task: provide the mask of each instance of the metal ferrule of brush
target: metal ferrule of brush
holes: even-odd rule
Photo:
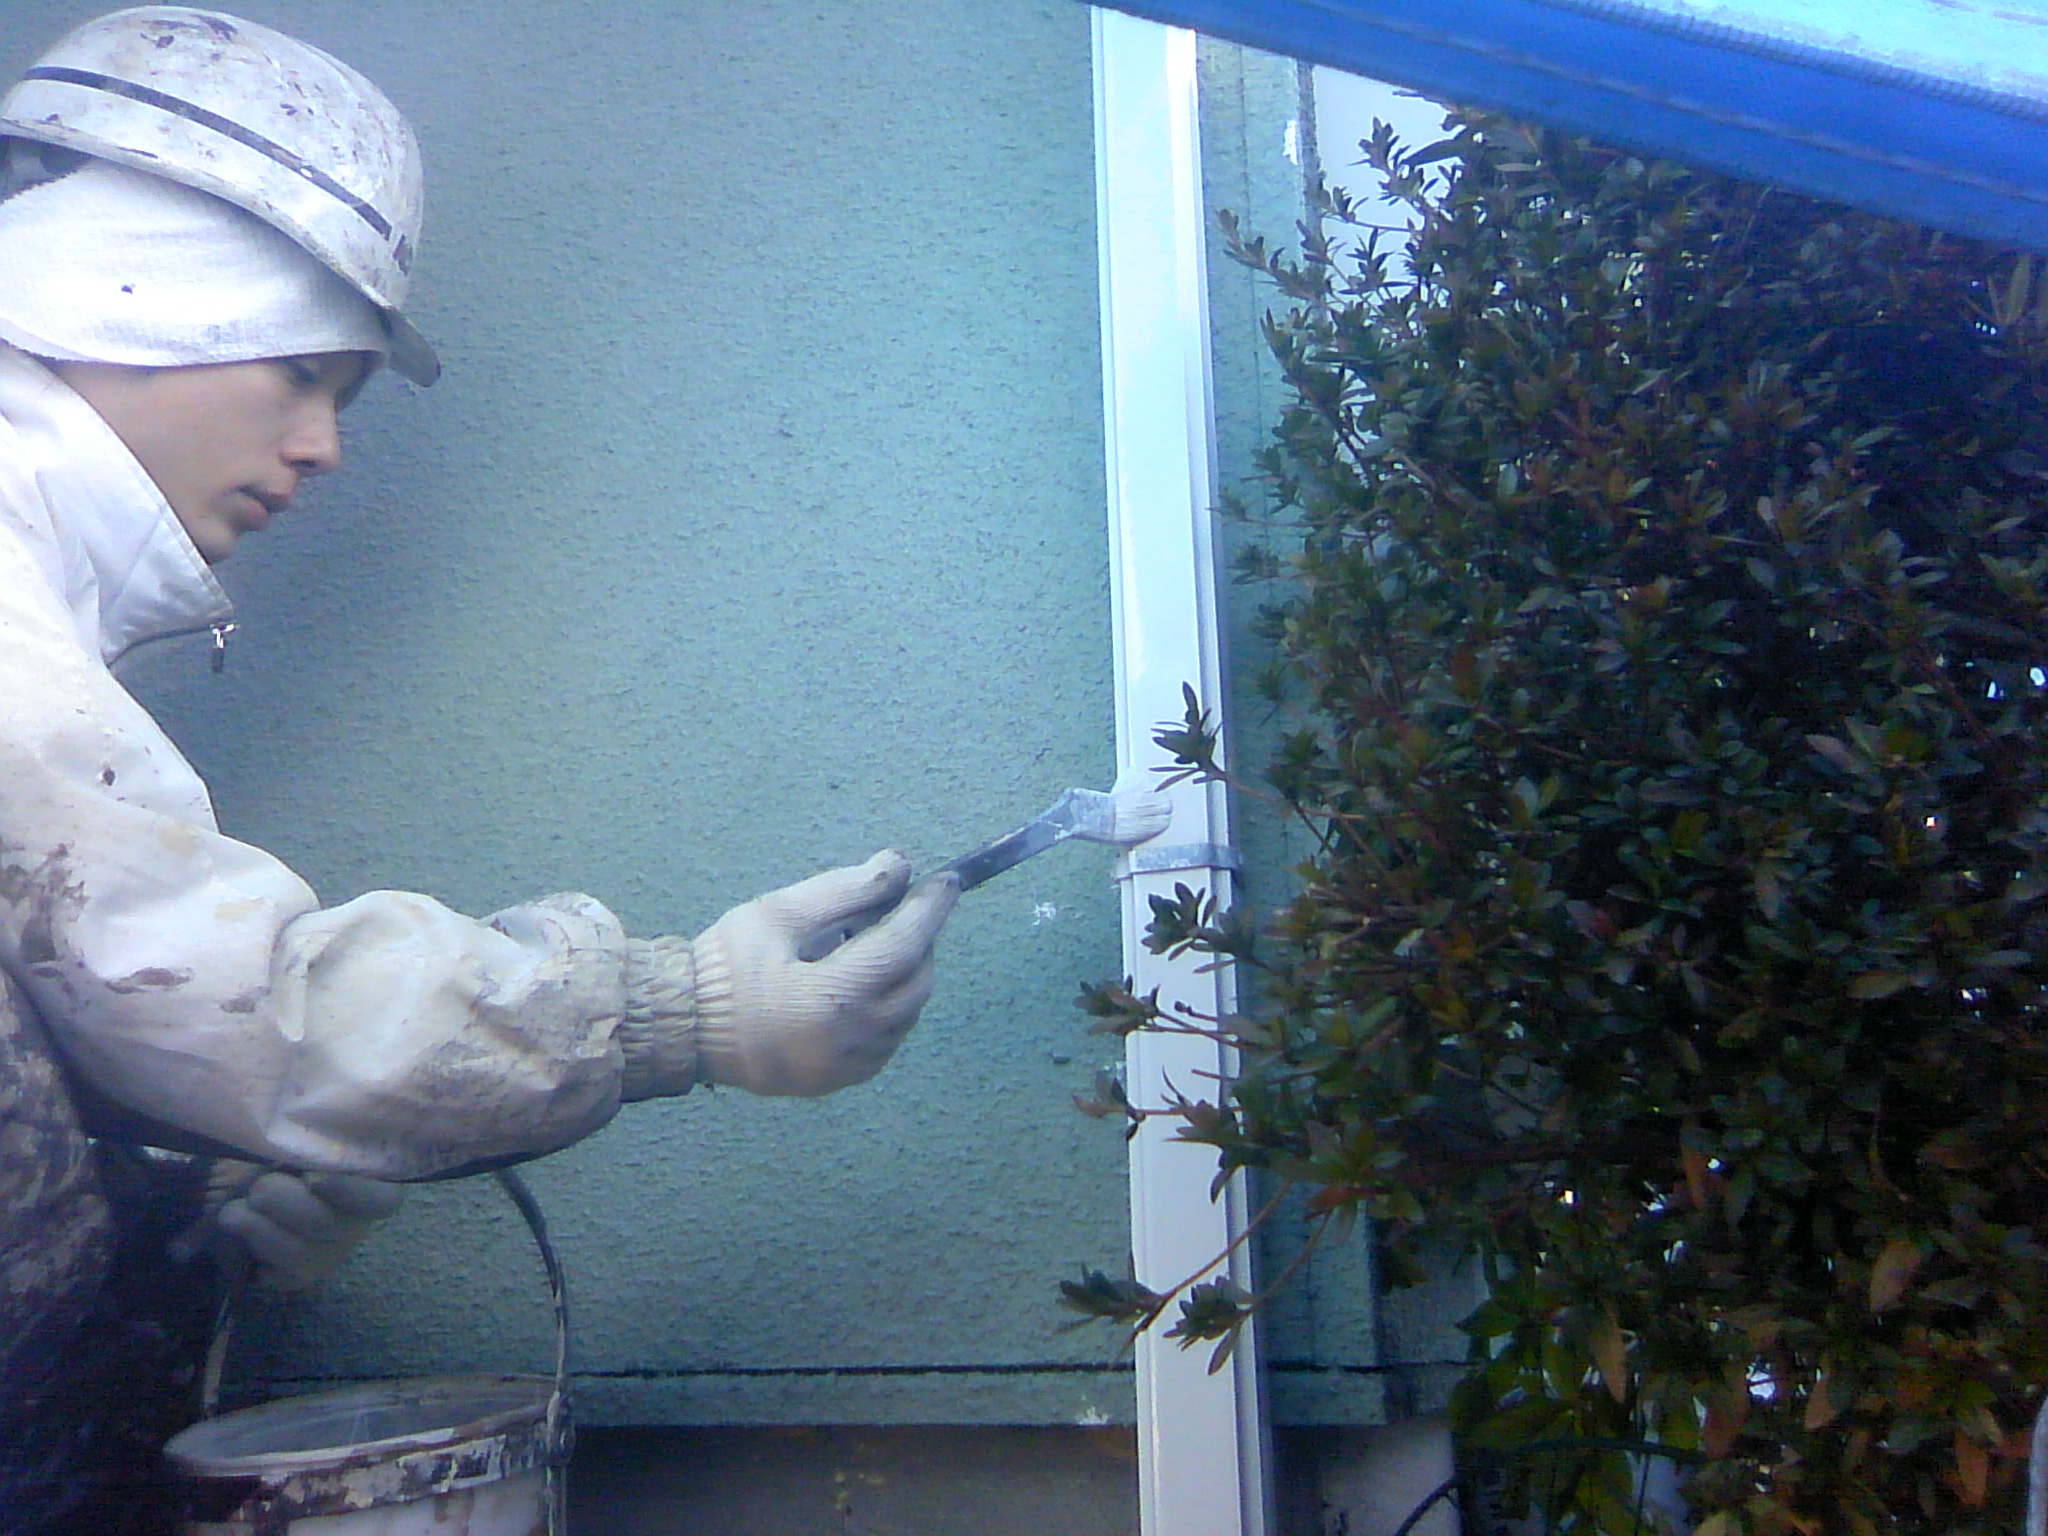
[[[1148,796],[1136,810],[1116,793],[1077,788],[1068,790],[1045,811],[1012,832],[948,863],[926,880],[949,874],[958,876],[962,891],[970,890],[1044,850],[1073,837],[1123,848],[1157,834],[1170,820],[1170,808],[1162,796]],[[849,940],[886,917],[892,906],[862,913],[812,935],[798,945],[798,957],[806,962],[823,959]]]
[[[993,842],[949,862],[943,869],[959,875],[963,893],[1072,836],[1094,834],[1093,840],[1105,841],[1115,821],[1114,797],[1106,792],[1075,789],[1067,791],[1055,804],[1029,822]]]

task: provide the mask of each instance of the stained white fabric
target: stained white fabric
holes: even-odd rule
[[[110,666],[142,639],[203,629],[232,619],[232,608],[226,594],[142,467],[93,408],[41,364],[10,347],[0,346],[0,409],[14,449],[36,481],[39,495],[10,510],[36,524],[31,550],[44,564],[43,577],[64,602],[79,640]],[[57,507],[66,508],[61,530],[54,518]]]
[[[40,357],[145,366],[180,366],[340,351],[387,352],[386,334],[370,302],[290,238],[244,210],[210,195],[104,160],[89,160],[81,169],[0,201],[0,338]]]
[[[104,659],[160,628],[206,623],[226,608],[159,495],[84,403],[34,360],[0,347],[0,965],[25,993],[76,1075],[136,1114],[288,1167],[403,1179],[564,1145],[598,1129],[619,1105],[625,940],[616,918],[590,897],[563,894],[474,921],[422,895],[379,891],[327,910],[304,881],[270,855],[219,833],[199,778],[108,669]]]

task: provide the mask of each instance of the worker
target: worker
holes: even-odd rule
[[[133,647],[169,633],[224,633],[230,605],[210,569],[341,461],[336,415],[385,367],[426,386],[439,364],[402,309],[422,218],[418,148],[400,113],[360,74],[301,41],[220,13],[152,5],[90,20],[54,46],[0,101],[0,1532],[105,1536],[166,1528],[164,1515],[108,1490],[139,1477],[123,1405],[188,1383],[195,1360],[163,1344],[204,1308],[169,1304],[194,1211],[287,1282],[317,1279],[395,1199],[391,1186],[551,1151],[598,1131],[623,1104],[716,1084],[771,1095],[820,1095],[868,1079],[888,1058],[930,995],[934,941],[958,894],[952,877],[912,885],[905,859],[890,851],[734,908],[696,937],[634,938],[591,896],[556,894],[476,920],[423,895],[379,891],[331,908],[278,859],[219,832],[204,784],[112,670]],[[855,934],[812,961],[814,934]],[[134,1152],[144,1144],[220,1162]]]

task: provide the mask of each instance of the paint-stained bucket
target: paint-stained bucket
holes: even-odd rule
[[[181,1478],[186,1536],[509,1536],[546,1536],[549,1469],[558,1460],[548,1415],[555,1384],[547,1377],[453,1376],[374,1384],[269,1403],[201,1422],[170,1440],[165,1452]]]
[[[489,1375],[449,1376],[370,1384],[275,1401],[202,1421],[169,1440],[164,1453],[179,1481],[183,1536],[559,1536],[565,1527],[563,1488],[572,1437],[564,1397],[567,1372],[567,1314],[561,1273],[536,1205],[514,1174],[499,1174],[540,1245],[556,1310],[557,1346],[555,1376]],[[216,1392],[224,1334],[209,1370],[209,1408]]]

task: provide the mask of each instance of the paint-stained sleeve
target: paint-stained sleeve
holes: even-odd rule
[[[28,994],[72,1070],[117,1105],[153,1121],[289,1166],[405,1179],[568,1144],[605,1124],[619,1105],[625,940],[615,917],[587,896],[555,896],[478,922],[421,895],[378,891],[330,910],[278,859],[215,831],[202,785],[151,719],[77,639],[24,542],[0,517],[0,963]]]

